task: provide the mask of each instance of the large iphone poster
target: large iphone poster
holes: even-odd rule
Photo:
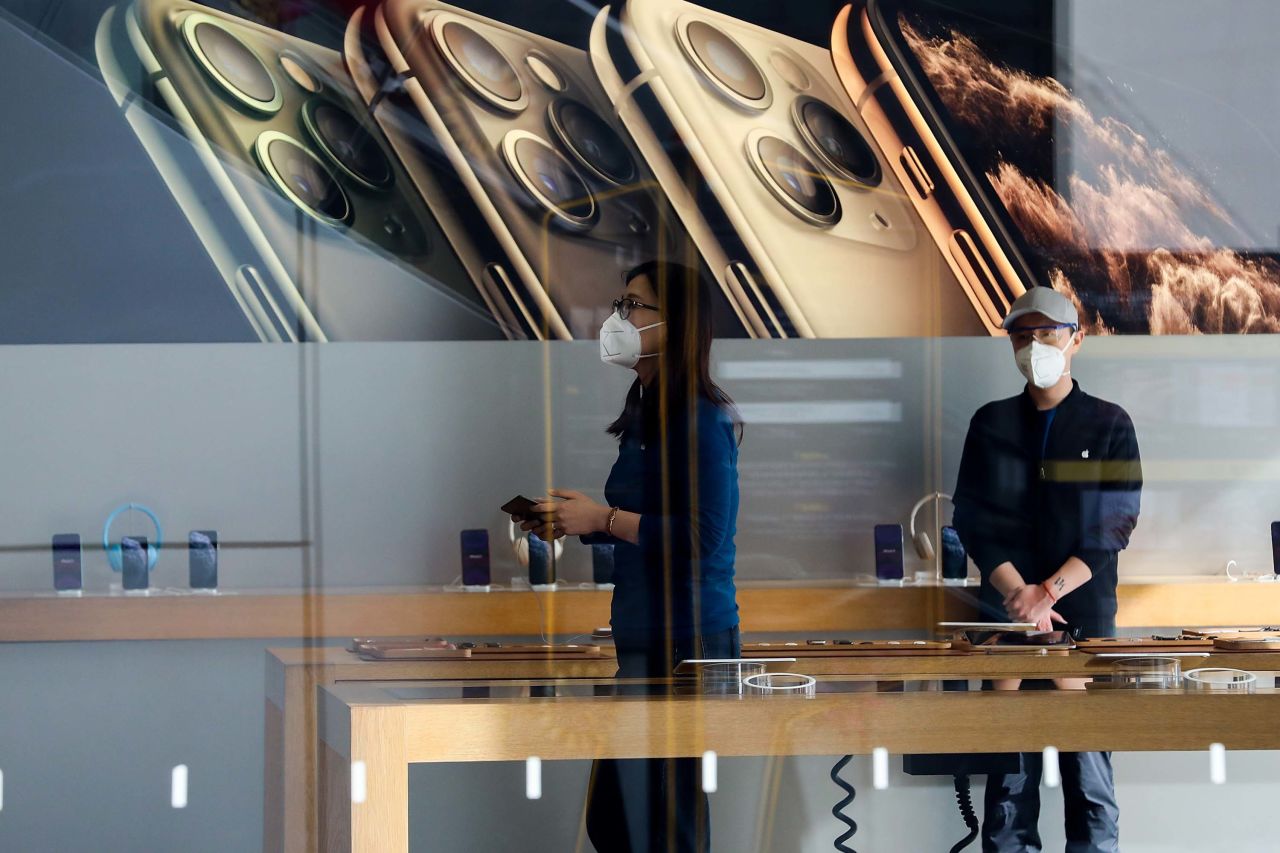
[[[1249,24],[1263,7],[1258,4],[1124,3],[1094,0],[1047,3],[965,3],[943,0],[871,0],[859,17],[870,36],[891,54],[911,114],[926,116],[940,142],[938,169],[974,181],[973,195],[983,209],[980,226],[994,233],[1027,282],[1053,287],[1076,300],[1090,332],[1174,334],[1280,331],[1280,268],[1274,256],[1278,218],[1273,193],[1255,178],[1275,167],[1275,150],[1245,92],[1265,84],[1249,61]]]
[[[755,339],[995,336],[1007,305],[1029,287],[1054,287],[1074,299],[1090,334],[1262,333],[1280,331],[1280,197],[1270,185],[1280,163],[1274,84],[1280,64],[1265,37],[1280,21],[1276,4],[1235,0],[1212,7],[1189,0],[872,0],[818,3],[530,0],[233,2],[0,0],[0,71],[10,80],[0,141],[6,164],[6,225],[0,232],[0,343],[592,340],[632,267],[666,257],[698,269],[714,301],[718,336]]]

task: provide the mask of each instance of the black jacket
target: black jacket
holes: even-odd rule
[[[988,583],[992,570],[1006,561],[1012,562],[1027,583],[1040,583],[1052,575],[1072,556],[1078,557],[1092,569],[1092,579],[1054,606],[1071,623],[1107,625],[1115,619],[1118,552],[1126,547],[1139,514],[1142,477],[1138,446],[1132,420],[1120,406],[1087,395],[1074,381],[1073,389],[1057,408],[1044,447],[1043,419],[1028,393],[984,405],[973,417],[967,435],[954,497],[954,525],[965,547],[982,574],[985,618],[1001,617],[1000,596]]]

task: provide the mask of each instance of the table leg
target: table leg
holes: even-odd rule
[[[316,735],[315,691],[317,682],[323,676],[324,668],[312,666],[274,667],[269,660],[264,733],[264,853],[312,853],[318,849],[318,833]]]
[[[404,714],[396,707],[352,708],[349,719],[349,758],[341,754],[336,744],[325,744],[320,755],[324,785],[324,804],[325,824],[321,829],[324,851],[359,853],[408,853],[408,764],[406,752]]]
[[[285,712],[269,699],[264,701],[264,758],[263,853],[283,853],[285,833],[285,800],[284,771],[286,749],[284,743],[284,720]]]

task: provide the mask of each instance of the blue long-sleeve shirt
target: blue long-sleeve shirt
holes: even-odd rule
[[[610,615],[615,641],[620,647],[652,646],[672,638],[721,632],[739,624],[734,577],[736,521],[739,503],[737,465],[738,449],[734,423],[725,409],[710,400],[699,397],[696,416],[691,425],[658,429],[654,418],[644,418],[622,435],[618,457],[605,484],[605,496],[609,505],[641,515],[637,544],[601,535],[582,538],[587,543],[614,543],[614,591]]]

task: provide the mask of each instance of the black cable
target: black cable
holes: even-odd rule
[[[850,817],[844,814],[843,810],[854,801],[856,793],[854,787],[840,777],[840,771],[852,760],[852,755],[845,755],[834,765],[830,773],[831,780],[839,787],[846,792],[846,796],[839,801],[831,810],[832,815],[849,828],[834,841],[834,848],[841,853],[857,853],[845,844],[857,831],[857,823]]]
[[[972,803],[971,794],[970,779],[968,775],[957,774],[953,778],[956,797],[961,814],[969,831],[965,837],[951,848],[950,853],[958,853],[971,844],[976,838],[979,832],[979,822]]]

